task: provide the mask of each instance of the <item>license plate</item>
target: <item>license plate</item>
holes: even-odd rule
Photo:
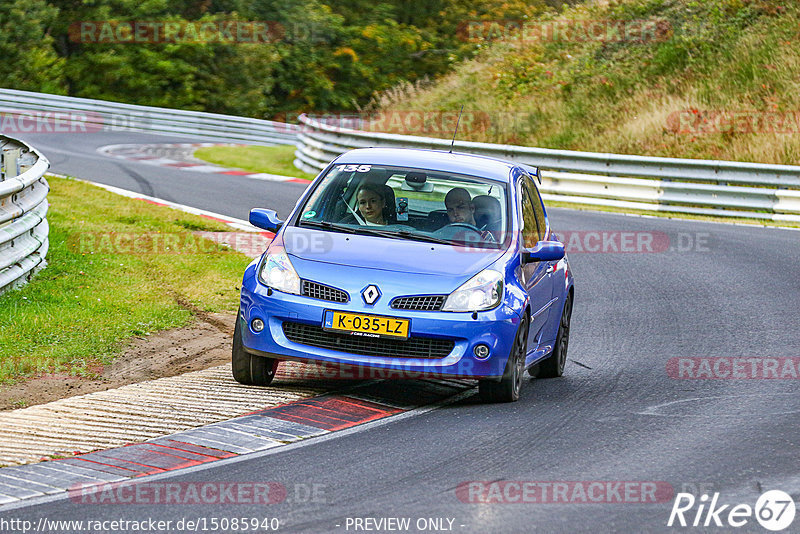
[[[411,320],[391,317],[371,315],[325,310],[323,322],[323,329],[331,331],[344,332],[369,337],[387,337],[407,339]]]

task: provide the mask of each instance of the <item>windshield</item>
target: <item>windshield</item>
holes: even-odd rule
[[[507,193],[505,184],[477,177],[423,169],[365,164],[340,164],[331,168],[300,210],[298,225],[339,231],[392,238],[452,244],[468,244],[489,248],[499,248],[505,240],[508,224]]]

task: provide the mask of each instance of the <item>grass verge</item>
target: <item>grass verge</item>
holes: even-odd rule
[[[219,146],[200,148],[193,154],[197,158],[214,164],[237,167],[244,170],[295,177],[312,180],[316,175],[301,171],[294,166],[294,159],[295,145],[279,145],[277,146]]]
[[[118,196],[89,184],[69,179],[50,177],[50,247],[47,255],[48,267],[21,289],[0,295],[0,383],[48,373],[66,374],[72,376],[92,376],[122,350],[128,338],[187,324],[191,318],[191,308],[213,312],[237,309],[242,272],[250,260],[240,253],[195,236],[192,231],[231,231],[224,224],[186,213]],[[116,236],[149,236],[150,242],[179,244],[163,254],[165,247],[142,247],[136,252],[126,252],[126,242],[109,237],[113,231]]]

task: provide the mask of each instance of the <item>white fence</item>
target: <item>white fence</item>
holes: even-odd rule
[[[43,175],[49,167],[49,161],[36,150],[23,142],[4,136],[0,136],[0,154],[2,154],[2,171],[0,175],[0,293],[26,281],[37,271],[47,265],[45,259],[49,244],[48,237],[49,228],[46,216],[48,208],[47,195],[50,189]]]
[[[19,133],[60,131],[65,133],[103,131],[135,131],[198,138],[215,141],[263,144],[295,144],[297,126],[278,122],[210,113],[162,108],[7,89],[0,89],[0,113],[12,119],[2,121],[13,126]]]
[[[454,150],[512,160],[542,168],[543,183],[540,189],[545,199],[571,203],[610,206],[624,208],[719,216],[744,217],[782,221],[800,221],[800,166],[777,165],[720,161],[649,157],[569,151],[496,144],[456,141]],[[349,149],[363,147],[406,147],[449,150],[451,140],[360,131],[349,129],[301,116],[295,165],[309,172],[319,172],[336,156]]]

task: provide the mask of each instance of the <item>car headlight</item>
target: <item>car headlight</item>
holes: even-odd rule
[[[272,252],[268,252],[259,272],[259,280],[265,285],[277,291],[299,295],[301,291],[301,286],[300,279],[295,270],[286,252],[282,248]]]
[[[461,312],[482,311],[496,307],[501,302],[503,295],[503,279],[501,274],[495,270],[486,269],[471,278],[448,296],[442,309],[444,311]]]

